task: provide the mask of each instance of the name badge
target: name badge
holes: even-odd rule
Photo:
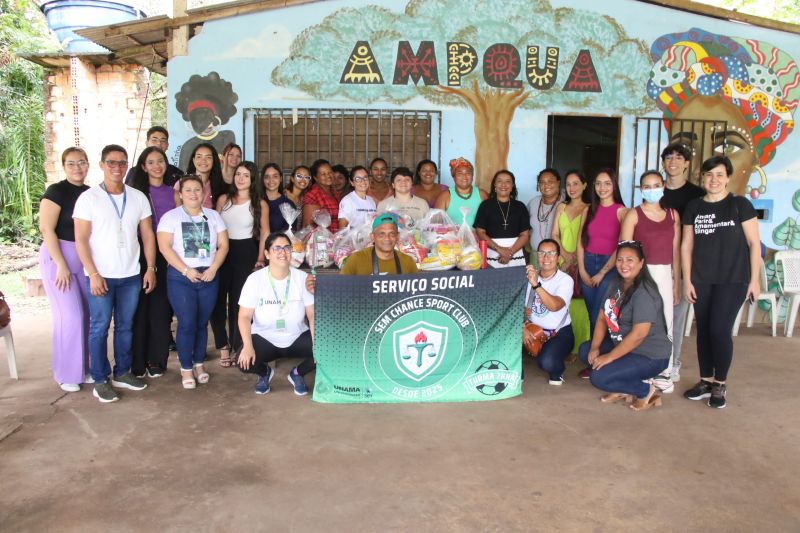
[[[279,331],[285,331],[286,329],[285,319],[281,318],[276,320],[276,330]]]

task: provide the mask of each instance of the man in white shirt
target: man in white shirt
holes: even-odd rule
[[[115,401],[119,398],[111,386],[141,391],[147,384],[131,374],[132,352],[132,324],[141,287],[149,294],[155,287],[155,237],[152,226],[150,202],[143,193],[124,184],[124,178],[128,165],[126,149],[117,145],[107,145],[102,152],[100,166],[104,173],[104,181],[83,193],[77,200],[73,214],[77,252],[84,268],[88,293],[90,317],[89,334],[90,370],[95,384],[93,393],[103,404]],[[115,369],[109,385],[108,379],[111,374],[107,353],[107,338],[112,315],[114,319],[114,347]],[[140,276],[139,254],[140,248],[137,232],[141,239],[147,266],[145,276]]]

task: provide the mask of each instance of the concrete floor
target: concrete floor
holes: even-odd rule
[[[291,364],[282,362],[269,396],[253,395],[253,379],[211,363],[212,382],[194,391],[181,390],[174,358],[168,373],[142,392],[123,391],[121,402],[101,406],[87,387],[77,394],[63,394],[50,379],[48,311],[13,316],[21,381],[11,381],[0,354],[0,530],[5,531],[559,531],[800,531],[800,404],[794,367],[800,354],[800,339],[770,338],[767,326],[759,325],[738,336],[726,410],[712,410],[703,403],[684,400],[679,394],[695,382],[697,369],[693,338],[686,341],[683,380],[659,409],[637,414],[620,405],[601,405],[598,391],[574,376],[579,366],[570,366],[564,387],[550,387],[531,361],[526,361],[524,394],[516,399],[487,403],[332,406],[293,396],[285,375]]]

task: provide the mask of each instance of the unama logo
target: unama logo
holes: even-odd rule
[[[415,401],[435,399],[453,389],[464,377],[472,365],[478,343],[478,334],[472,318],[463,306],[451,299],[437,295],[423,294],[401,300],[382,312],[372,325],[364,343],[363,358],[364,368],[375,387],[398,399]]]

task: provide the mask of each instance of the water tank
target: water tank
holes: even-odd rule
[[[102,0],[49,0],[42,2],[40,7],[47,19],[48,25],[56,34],[63,47],[65,52],[76,53],[109,53],[106,49],[74,33],[74,31],[89,27],[101,26],[140,19],[146,16],[143,12],[127,4]]]

